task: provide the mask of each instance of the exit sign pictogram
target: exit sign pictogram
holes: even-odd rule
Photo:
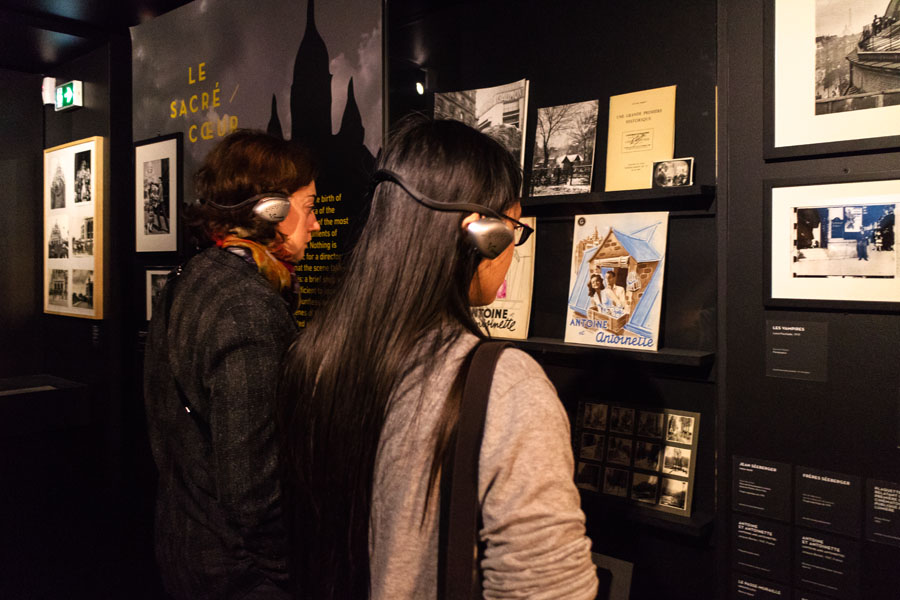
[[[55,87],[55,111],[60,111],[83,106],[82,81],[75,80]]]

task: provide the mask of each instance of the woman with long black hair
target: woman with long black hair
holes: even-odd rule
[[[296,595],[303,598],[354,599],[435,598],[437,589],[440,466],[460,410],[460,365],[483,336],[470,314],[470,308],[492,302],[509,266],[515,241],[522,242],[531,230],[519,223],[521,172],[509,153],[498,143],[462,123],[417,117],[405,120],[392,134],[379,164],[369,217],[333,298],[318,313],[286,354],[279,406],[285,497]],[[481,560],[485,597],[594,598],[596,578],[574,478],[568,420],[554,389],[538,364],[520,350],[503,351],[493,377],[479,462],[478,493],[483,524],[479,536],[485,547]],[[482,231],[493,215],[511,232],[506,247],[491,248]],[[476,204],[481,211],[447,209],[449,203]]]

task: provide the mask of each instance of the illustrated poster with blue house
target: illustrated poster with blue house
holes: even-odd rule
[[[569,342],[631,350],[654,351],[658,349],[668,217],[668,212],[576,215],[575,222],[565,341]]]

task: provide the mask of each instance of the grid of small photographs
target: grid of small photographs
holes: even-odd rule
[[[699,413],[668,409],[646,409],[588,401],[580,402],[575,444],[577,461],[576,484],[580,489],[617,497],[658,510],[685,516],[690,515],[699,429]]]

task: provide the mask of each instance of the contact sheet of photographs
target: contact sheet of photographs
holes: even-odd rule
[[[646,409],[588,401],[582,401],[579,406],[575,443],[577,460],[576,485],[583,490],[622,498],[648,508],[684,516],[690,516],[700,419],[699,413],[668,409]]]

